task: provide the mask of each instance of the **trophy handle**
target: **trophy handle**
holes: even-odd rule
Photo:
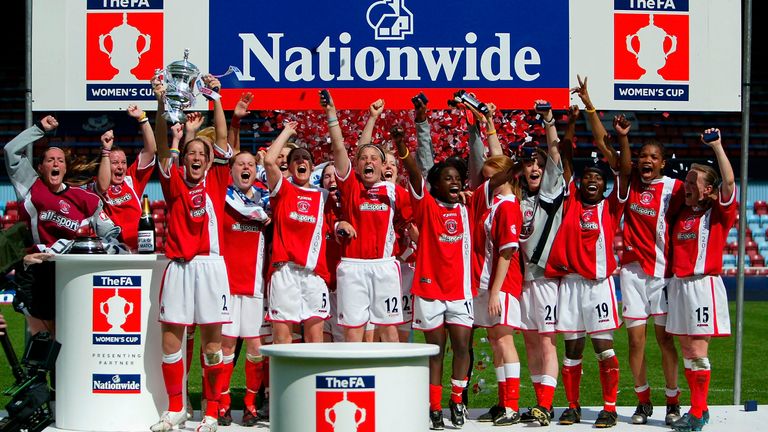
[[[106,312],[105,306],[107,302],[101,302],[100,305],[100,311],[104,316],[108,315],[107,310]]]
[[[99,36],[99,45],[101,52],[106,53],[111,60],[111,56],[112,58],[111,52],[106,51],[105,43],[105,39],[108,37],[112,37],[108,34],[103,34]]]
[[[140,35],[144,40],[144,45],[143,49],[139,52],[137,57],[139,57],[148,51],[149,51],[151,44],[151,36],[148,34],[140,34]]]
[[[361,416],[360,415],[360,420],[356,422],[356,426],[358,426],[366,421],[366,410],[363,408],[358,408],[358,410],[356,411],[360,412]]]
[[[332,426],[335,424],[331,421],[330,414],[331,410],[332,412],[332,408],[326,408],[325,411],[325,418],[326,422]]]
[[[129,307],[129,309],[126,314],[126,317],[131,315],[133,313],[134,309],[134,304],[132,303],[127,303],[127,304]]]
[[[669,35],[665,35],[665,41],[668,37],[671,41],[671,46],[669,51],[664,53],[665,55],[665,59],[670,55],[675,52],[676,52],[677,44],[677,40],[676,36]]]
[[[631,35],[627,35],[626,40],[626,46],[628,51],[633,54],[636,58],[638,57],[638,53],[636,52],[632,46],[632,42],[634,38],[638,37],[636,33]]]

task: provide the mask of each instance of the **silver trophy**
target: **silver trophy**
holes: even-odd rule
[[[188,61],[189,49],[184,49],[184,60],[173,62],[166,66],[163,74],[166,91],[164,96],[165,110],[163,116],[167,121],[175,123],[179,122],[182,123],[186,121],[186,116],[183,110],[193,107],[196,96],[195,90],[198,88],[198,80],[201,74],[197,66]]]

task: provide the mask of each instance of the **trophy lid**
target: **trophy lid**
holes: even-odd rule
[[[184,53],[184,59],[172,62],[166,68],[167,71],[172,74],[176,72],[180,72],[192,75],[196,75],[199,74],[199,68],[188,60],[190,50],[185,48]]]

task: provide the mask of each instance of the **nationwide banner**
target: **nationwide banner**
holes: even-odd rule
[[[740,1],[732,0],[551,0],[545,3],[516,0],[441,1],[391,0],[340,0],[332,3],[297,0],[289,6],[237,0],[36,0],[33,6],[33,110],[119,110],[136,101],[147,110],[156,106],[148,81],[156,71],[183,57],[184,49],[190,49],[189,60],[203,72],[221,76],[224,108],[232,108],[243,91],[254,93],[253,109],[318,109],[318,89],[330,89],[339,108],[362,109],[381,96],[393,110],[412,108],[411,97],[423,91],[434,108],[444,107],[455,90],[465,89],[503,109],[530,108],[536,99],[550,100],[555,108],[563,108],[573,102],[568,89],[576,84],[576,74],[588,76],[591,95],[601,108],[619,110],[689,110],[736,111],[740,110],[741,36]],[[194,109],[206,109],[206,101],[200,96]]]

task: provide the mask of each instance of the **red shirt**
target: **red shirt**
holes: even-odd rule
[[[329,280],[328,287],[330,291],[336,290],[336,269],[341,260],[342,245],[336,242],[334,230],[336,222],[340,221],[340,215],[341,209],[329,201],[326,205],[325,217],[328,228],[325,236],[326,240],[325,258],[329,272]]]
[[[275,188],[270,194],[270,202],[273,212],[274,235],[272,249],[272,264],[291,262],[312,271],[328,282],[330,277],[325,256],[327,227],[324,216],[327,190],[312,188],[302,188],[281,177]]]
[[[186,182],[183,167],[172,165],[167,173],[161,169],[160,181],[168,209],[165,255],[170,259],[182,259],[189,262],[197,255],[220,255],[223,235],[223,224],[221,219],[224,213],[225,197],[225,189],[229,182],[229,170],[226,165],[214,164],[206,174],[205,178],[195,186]]]
[[[411,194],[414,220],[420,232],[418,243],[418,252],[412,290],[413,294],[428,299],[447,301],[472,299],[476,293],[472,288],[470,216],[466,206],[459,204],[449,204],[440,202],[427,193],[423,181],[420,193],[411,189]]]
[[[473,234],[474,252],[473,257],[473,277],[478,289],[490,289],[496,276],[498,260],[502,251],[511,248],[516,249],[511,258],[510,264],[500,291],[519,297],[521,293],[523,277],[518,249],[519,245],[519,236],[522,224],[522,214],[519,200],[513,195],[502,196],[498,194],[493,200],[493,204],[477,220]],[[478,201],[482,200],[487,208],[488,201],[487,197],[488,181],[477,189],[475,194],[479,194]]]
[[[736,189],[726,202],[722,202],[722,196],[717,200],[713,202],[711,208],[701,209],[684,206],[674,225],[672,233],[673,261],[673,272],[675,276],[680,278],[698,275],[719,275],[722,270],[722,257],[727,238],[728,232],[735,222],[738,212],[738,207],[735,203]]]
[[[545,270],[546,277],[559,277],[569,274],[578,274],[586,279],[597,280],[609,277],[615,270],[617,266],[613,251],[613,237],[618,227],[626,200],[618,199],[618,181],[611,194],[597,204],[591,205],[582,203],[578,189],[571,183],[571,192],[565,202],[563,221],[555,238]]]
[[[262,222],[255,221],[245,216],[226,204],[223,219],[223,239],[222,252],[226,264],[231,295],[251,296],[261,298],[264,292],[265,246],[264,232],[265,226]]]
[[[101,202],[97,195],[84,189],[66,185],[62,191],[53,194],[38,177],[32,185],[24,199],[23,212],[23,217],[29,219],[34,242],[50,246],[60,239],[74,239],[77,235],[77,230],[82,226],[87,224],[87,220],[93,216],[100,208]],[[99,211],[98,217],[109,219],[103,211]]]
[[[357,238],[349,240],[343,247],[342,256],[350,258],[365,259],[378,259],[390,257],[394,255],[396,238],[395,229],[396,223],[411,219],[410,199],[406,190],[402,187],[389,182],[378,182],[370,188],[365,187],[351,168],[345,179],[337,175],[337,185],[342,194],[341,198],[342,206],[342,217],[354,227],[357,233]]]
[[[670,228],[684,203],[684,189],[681,181],[667,177],[656,179],[648,183],[643,182],[638,173],[633,173],[627,204],[625,208],[623,236],[624,252],[621,259],[622,266],[637,261],[647,275],[659,278],[671,277],[671,249],[669,239]]]
[[[124,182],[120,184],[110,185],[104,194],[98,193],[98,187],[94,182],[90,187],[100,195],[104,204],[104,210],[116,224],[122,228],[121,232],[123,241],[132,251],[137,249],[138,224],[142,213],[141,198],[149,181],[155,165],[154,157],[146,167],[138,168],[139,160],[138,157],[129,167],[124,177]]]

